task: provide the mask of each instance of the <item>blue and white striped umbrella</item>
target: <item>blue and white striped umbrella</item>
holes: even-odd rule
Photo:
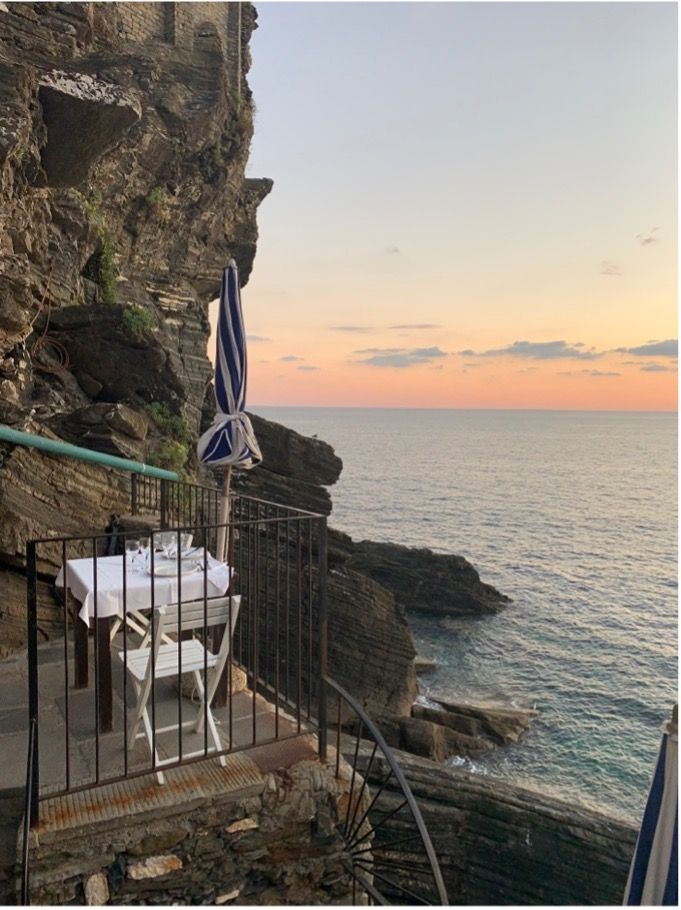
[[[678,750],[677,711],[675,707],[673,721],[664,728],[661,747],[630,870],[623,905],[652,906],[678,906]]]
[[[250,419],[245,413],[247,374],[247,354],[237,265],[232,259],[223,274],[221,287],[216,349],[215,378],[216,416],[211,426],[199,439],[197,449],[199,459],[202,463],[215,466],[221,465],[242,467],[248,469],[258,465],[263,459]]]

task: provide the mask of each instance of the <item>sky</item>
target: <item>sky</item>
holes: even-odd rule
[[[282,405],[673,410],[677,397],[676,208],[677,12],[674,3],[311,3],[259,2],[249,81],[258,111],[248,175],[272,177],[275,188],[259,209],[260,236],[253,274],[242,295],[249,345],[249,405]]]

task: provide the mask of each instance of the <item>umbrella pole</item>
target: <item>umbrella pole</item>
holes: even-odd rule
[[[229,505],[229,497],[231,481],[232,467],[230,464],[227,468],[223,484],[218,524],[219,524],[217,542],[216,557],[219,561],[224,562],[227,554],[228,536],[228,526],[230,514]]]
[[[230,516],[229,497],[231,482],[232,466],[228,465],[223,483],[218,525],[219,523],[216,553],[216,558],[222,562],[226,561],[228,551],[229,531],[228,525]],[[229,676],[229,669],[226,665],[214,695],[213,702],[215,707],[225,707],[228,700]],[[213,647],[216,654],[219,649],[224,635],[230,634],[227,625],[215,627],[213,634]]]

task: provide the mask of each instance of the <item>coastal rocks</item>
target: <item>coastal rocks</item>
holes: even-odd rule
[[[530,726],[537,713],[534,709],[511,708],[493,705],[481,705],[440,701],[438,709],[416,703],[412,710],[413,717],[420,718],[489,743],[491,747],[517,743]]]
[[[399,721],[399,740],[394,747],[441,763],[452,755],[465,756],[475,756],[492,750],[493,746],[482,738],[459,732],[436,720],[426,719],[417,715],[410,717],[402,717]]]
[[[621,905],[636,834],[634,827],[595,811],[498,780],[442,767],[424,759],[398,752],[397,757],[422,812],[441,867],[451,905]],[[402,858],[407,866],[422,862],[406,845],[395,847],[395,862]],[[384,838],[396,841],[403,832],[398,823],[388,819]],[[386,789],[395,807],[402,797],[391,781]],[[381,773],[373,768],[368,779],[375,786],[381,785]],[[360,759],[360,767],[366,769],[371,749],[367,746]],[[404,871],[404,886],[409,887],[409,871]],[[390,804],[386,803],[380,810],[387,813]]]
[[[408,612],[421,612],[443,616],[479,616],[498,612],[511,600],[492,586],[481,581],[478,572],[463,556],[436,553],[426,548],[412,548],[397,544],[363,541],[354,543],[348,563],[349,568],[367,575],[392,592],[398,604]]]
[[[413,640],[406,618],[390,593],[367,577],[347,569],[337,569],[329,571],[328,586],[328,645],[330,674],[358,700],[372,717],[408,714],[417,692],[417,682],[413,664],[414,652]]]
[[[378,724],[389,745],[394,748],[441,763],[452,756],[473,757],[488,753],[499,747],[517,743],[529,727],[536,712],[530,710],[460,703],[440,703],[429,700],[438,707],[416,703],[411,710],[411,716],[389,715],[378,715]]]
[[[326,487],[336,482],[342,470],[342,462],[329,444],[321,440],[303,436],[295,431],[280,424],[249,413],[263,456],[263,463],[254,471],[235,470],[233,474],[233,489],[237,492],[321,514],[328,515],[332,509],[331,497]],[[211,386],[210,394],[206,400],[202,422],[202,430],[208,429],[214,414],[214,400]],[[214,483],[222,484],[223,470],[211,471]]]

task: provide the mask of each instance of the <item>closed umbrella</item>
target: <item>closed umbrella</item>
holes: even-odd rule
[[[678,906],[678,726],[676,705],[671,723],[665,725],[659,755],[630,870],[623,905],[668,906]]]
[[[250,419],[245,413],[247,374],[247,354],[237,266],[232,259],[222,276],[217,333],[215,375],[216,416],[211,426],[199,439],[197,449],[199,459],[202,463],[213,466],[223,465],[227,468],[223,486],[219,519],[219,528],[216,558],[224,560],[226,553],[226,536],[225,527],[229,519],[229,495],[232,467],[253,468],[263,460]]]

